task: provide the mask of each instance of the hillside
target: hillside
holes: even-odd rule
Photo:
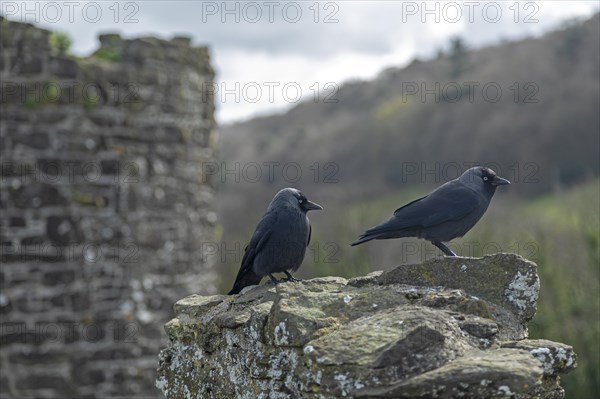
[[[462,239],[455,241],[460,255],[479,256],[496,252],[516,252],[539,263],[542,286],[538,314],[530,326],[533,337],[543,337],[571,343],[580,355],[580,369],[563,379],[568,398],[595,397],[600,390],[598,371],[599,338],[598,263],[600,259],[600,187],[599,182],[600,110],[600,16],[583,22],[571,23],[540,38],[504,43],[474,51],[458,50],[429,61],[415,61],[405,68],[389,68],[372,81],[348,82],[336,93],[337,103],[302,103],[285,113],[222,127],[219,159],[230,169],[255,163],[280,162],[270,180],[265,166],[257,181],[220,174],[216,178],[221,229],[216,233],[215,240],[224,244],[221,254],[222,291],[229,289],[240,262],[225,252],[237,244],[241,252],[273,194],[284,185],[302,188],[310,198],[322,205],[325,211],[311,214],[313,240],[299,274],[301,278],[332,275],[352,277],[372,271],[439,256],[439,251],[426,242],[411,239],[372,243],[355,249],[347,246],[362,230],[384,220],[393,210],[454,176],[473,162],[488,164],[514,183],[497,193],[484,219]],[[434,89],[436,81],[445,91],[445,99],[406,93],[414,83]],[[504,95],[495,103],[481,94],[482,86],[498,84]],[[293,173],[285,175],[282,167],[296,161],[303,174],[297,182]],[[454,101],[453,82],[462,88],[462,99]],[[467,86],[479,83],[470,102]]]
[[[332,97],[338,103],[310,102],[301,103],[284,114],[258,118],[221,128],[221,159],[228,162],[297,162],[302,166],[303,178],[296,184],[310,191],[329,196],[334,185],[336,192],[363,197],[422,181],[422,173],[409,174],[415,164],[419,171],[433,170],[439,164],[438,172],[425,182],[434,185],[433,177],[455,177],[455,163],[464,169],[467,162],[491,164],[510,179],[523,184],[518,189],[519,195],[536,195],[598,175],[600,84],[599,76],[600,18],[596,16],[584,22],[573,22],[540,38],[506,43],[474,51],[460,49],[427,62],[415,61],[403,69],[395,68],[384,70],[374,81],[360,81],[343,84]],[[278,173],[273,184],[284,185],[291,182]],[[316,179],[311,167],[317,161],[323,173]],[[323,181],[327,171],[338,180],[336,185]],[[335,168],[323,170],[329,161],[335,163]]]

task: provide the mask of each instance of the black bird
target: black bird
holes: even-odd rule
[[[486,211],[498,185],[510,184],[509,181],[496,175],[494,171],[485,167],[473,167],[464,172],[460,177],[444,184],[426,196],[415,200],[396,210],[389,220],[366,231],[355,241],[350,245],[354,246],[375,239],[385,239],[405,237],[416,237],[426,239],[441,250],[446,256],[457,256],[443,243],[464,235],[476,224]]]
[[[306,248],[310,244],[311,232],[311,226],[306,213],[311,210],[322,210],[321,206],[308,200],[304,194],[295,188],[285,188],[278,192],[269,205],[267,211],[259,223],[243,255],[241,266],[232,289],[228,294],[230,295],[239,293],[244,287],[259,284],[262,278],[268,275],[274,284],[280,282],[271,273],[282,272],[286,274],[288,278],[281,281],[297,281],[290,272],[296,271],[300,266],[305,256]]]

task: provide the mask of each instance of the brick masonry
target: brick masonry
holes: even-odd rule
[[[102,35],[100,48],[91,57],[79,58],[56,54],[49,43],[50,32],[30,25],[1,20],[1,39],[0,194],[1,267],[0,272],[0,398],[75,398],[162,397],[154,386],[157,351],[167,343],[161,326],[172,317],[172,303],[189,293],[216,293],[216,275],[211,262],[202,255],[200,243],[209,239],[217,216],[212,209],[214,191],[202,172],[203,162],[212,162],[216,128],[212,94],[202,90],[214,77],[207,47],[194,47],[188,38],[180,37],[169,41],[153,38],[123,39],[116,35]]]

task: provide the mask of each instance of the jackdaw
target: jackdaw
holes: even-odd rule
[[[415,200],[396,210],[389,220],[366,231],[350,245],[354,246],[375,239],[385,239],[407,237],[416,237],[426,239],[436,246],[447,256],[457,256],[443,243],[464,235],[476,224],[486,211],[498,185],[510,184],[509,181],[496,175],[494,171],[485,167],[474,167],[467,170],[459,177],[442,185],[426,196]]]
[[[268,275],[273,283],[281,282],[271,274],[278,272],[286,273],[287,278],[280,281],[297,281],[290,272],[296,271],[301,265],[311,238],[311,226],[306,213],[311,210],[322,210],[321,206],[308,200],[304,194],[295,188],[285,188],[278,192],[269,205],[267,211],[259,223],[248,245],[246,246],[239,271],[232,289],[228,294],[230,295],[239,293],[244,287],[259,284],[262,278]]]

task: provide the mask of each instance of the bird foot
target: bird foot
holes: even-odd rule
[[[286,271],[284,273],[286,274],[287,278],[283,279],[283,281],[290,282],[299,282],[303,280],[295,278],[292,274]]]
[[[287,280],[283,279],[280,280],[271,275],[269,275],[270,279],[267,283],[268,285],[272,285],[274,286],[280,283]]]

